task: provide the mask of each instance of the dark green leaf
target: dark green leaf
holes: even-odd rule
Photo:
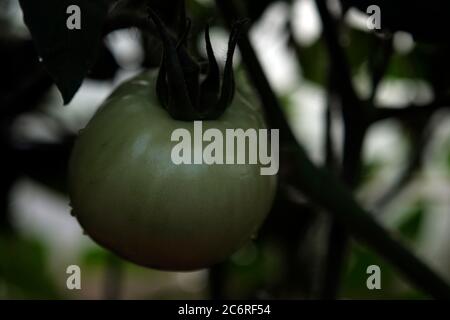
[[[108,6],[106,0],[99,0],[95,1],[85,0],[20,0],[25,22],[29,29],[43,63],[58,87],[66,104],[70,101],[81,85],[84,78],[95,60],[97,49],[100,43],[101,30],[108,11]],[[67,19],[72,15],[67,13],[67,8],[71,5],[78,5],[81,12],[81,28],[69,30],[67,26]]]

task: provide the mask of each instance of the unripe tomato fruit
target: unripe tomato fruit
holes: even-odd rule
[[[71,157],[69,169],[69,185],[73,213],[87,234],[98,243],[122,257],[140,265],[165,270],[191,270],[208,267],[223,260],[244,244],[255,233],[270,209],[275,194],[276,176],[260,176],[260,165],[185,165],[175,165],[171,160],[171,151],[176,142],[170,141],[172,132],[179,128],[189,129],[193,138],[193,122],[175,121],[159,104],[154,91],[156,76],[155,72],[146,72],[120,86],[103,104],[78,137]],[[209,128],[217,128],[225,134],[225,129],[242,128],[265,128],[262,112],[257,102],[248,100],[252,94],[244,95],[238,90],[232,104],[219,119],[203,122],[203,131]]]

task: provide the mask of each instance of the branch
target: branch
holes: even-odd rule
[[[369,60],[369,67],[371,71],[371,75],[372,85],[369,101],[373,103],[380,84],[389,66],[393,52],[393,41],[392,36],[387,36],[389,37],[379,39],[375,38],[377,41],[373,43],[373,47],[374,53]],[[379,47],[378,51],[375,46]]]
[[[339,42],[339,37],[338,30],[339,26],[328,10],[326,1],[320,0],[316,0],[316,5],[322,20],[323,28],[323,32],[331,66],[330,71],[336,81],[337,91],[341,99],[341,106],[344,129],[343,159],[341,173],[343,181],[352,189],[355,188],[359,181],[361,168],[361,155],[364,138],[367,127],[367,112],[357,95],[352,82],[351,70],[344,51]],[[336,218],[332,216],[328,240],[328,246],[325,264],[324,276],[320,291],[320,298],[327,299],[334,299],[338,293],[342,269],[344,264],[349,240],[349,235],[347,229]]]
[[[304,150],[299,144],[291,145],[292,155],[295,159],[296,169],[294,173],[299,189],[313,201],[324,209],[334,214],[356,237],[365,242],[394,265],[414,284],[436,298],[450,298],[450,288],[442,278],[435,273],[425,264],[399,242],[396,241],[392,235],[377,223],[371,215],[356,203],[351,193],[332,175],[326,171],[318,168],[310,161]],[[255,52],[246,35],[242,35],[240,46],[242,57],[251,78],[259,95],[266,98],[262,102],[269,117],[276,124],[280,124],[280,134],[289,138],[293,136],[287,123],[283,116],[276,97],[269,84],[256,57]],[[230,0],[215,0],[228,25],[239,16]]]
[[[326,5],[327,1],[320,0],[316,0],[316,5],[320,14],[323,26],[323,34],[325,39],[325,43],[329,53],[329,57],[331,61],[331,66],[334,72],[339,75],[339,80],[337,84],[340,90],[346,98],[343,107],[343,111],[347,113],[357,111],[359,102],[359,100],[353,86],[352,81],[351,70],[343,49],[342,48],[339,42],[339,37],[337,31],[340,28],[338,24],[330,14]]]
[[[319,278],[319,283],[317,296],[321,299],[335,299],[338,295],[341,276],[347,251],[349,237],[348,233],[336,217],[331,215],[328,222],[329,228],[326,240],[327,244],[325,254],[322,262],[323,268],[321,272],[321,278]],[[334,71],[333,67],[328,74],[327,105],[325,124],[326,124],[325,143],[326,147],[325,152],[326,157],[325,162],[327,169],[337,173],[339,165],[334,154],[333,145],[331,112],[338,109],[342,101],[339,101],[339,94],[337,86],[339,79]]]

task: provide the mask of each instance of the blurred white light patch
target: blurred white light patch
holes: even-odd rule
[[[407,146],[404,140],[402,131],[398,124],[394,121],[383,121],[372,126],[367,133],[363,150],[363,158],[365,163],[370,164],[379,164],[379,170],[372,180],[361,189],[359,193],[360,198],[369,206],[373,206],[380,195],[385,193],[387,187],[392,185],[397,179],[405,165],[404,158],[407,152]]]
[[[396,171],[404,165],[403,159],[402,158],[406,151],[406,147],[402,137],[401,129],[397,123],[393,121],[385,121],[374,125],[369,130],[367,135],[363,152],[365,159],[370,162],[373,161],[380,161],[389,168]]]
[[[71,130],[75,132],[84,127],[100,105],[110,94],[113,88],[113,83],[102,82],[85,79],[79,90],[72,100],[67,106],[55,105],[48,108],[48,112],[49,112],[63,123]]]
[[[307,150],[312,159],[318,162],[323,161],[323,123],[325,107],[325,96],[323,90],[319,87],[305,81],[300,88],[291,96],[291,101],[287,118],[291,126],[296,137],[299,141]]]
[[[434,203],[440,203],[447,209],[442,211],[442,213],[450,217],[450,175],[449,166],[450,134],[450,112],[447,110],[442,110],[435,113],[432,119],[430,126],[433,130],[432,138],[427,146],[426,152],[424,155],[424,172],[430,183],[435,183],[432,188],[429,189],[429,196],[436,198]]]
[[[317,41],[321,34],[322,28],[321,22],[314,2],[313,0],[298,0],[293,4],[292,11],[292,24],[294,35],[296,39],[299,43],[307,46]]]
[[[424,154],[424,165],[422,170],[418,171],[410,183],[401,192],[384,210],[383,219],[385,224],[395,228],[419,199],[424,202],[426,210],[418,241],[415,245],[416,250],[427,262],[438,270],[450,280],[450,256],[448,248],[450,229],[450,174],[448,170],[447,158],[449,149],[450,127],[450,119],[444,110],[434,116],[431,126],[435,128],[434,133]],[[374,189],[372,184],[372,193],[368,193],[365,198],[373,199],[375,195],[383,194],[386,190],[386,186],[391,186],[392,182],[396,180],[401,171],[405,166],[407,146],[403,140],[399,127],[391,121],[382,123],[376,126],[378,132],[372,132],[371,137],[367,142],[368,147],[372,149],[370,158],[384,159],[384,164],[375,184],[379,187]]]
[[[144,58],[144,52],[140,42],[141,42],[141,36],[138,30],[134,29],[125,29],[121,30],[118,30],[111,33],[107,36],[107,44],[120,66],[125,69],[137,69],[141,64]]]
[[[202,291],[206,289],[208,284],[208,271],[204,270],[192,272],[175,273],[177,285],[183,290],[187,292],[193,293],[197,293]]]
[[[133,77],[141,71],[139,70],[126,70],[120,69],[113,82],[97,81],[85,79],[82,85],[70,103],[66,106],[62,106],[62,100],[56,90],[56,87],[54,90],[55,101],[59,101],[47,106],[46,111],[53,117],[59,121],[70,130],[75,133],[82,128],[84,128],[87,123],[92,117],[98,108],[114,90],[117,87],[127,80]]]
[[[371,78],[367,70],[366,66],[361,66],[353,77],[352,80],[353,85],[359,97],[363,98],[364,99],[368,99],[372,91]]]
[[[15,141],[22,142],[35,141],[53,143],[58,142],[66,128],[61,128],[61,126],[57,120],[41,113],[28,113],[18,117],[16,121],[13,123],[12,130]]]
[[[342,7],[340,1],[332,0],[326,0],[327,2],[327,6],[331,14],[335,16],[339,16],[342,15]]]
[[[70,213],[69,200],[27,179],[22,179],[16,183],[11,193],[11,210],[13,217],[13,223],[18,230],[22,234],[42,240],[49,249],[50,259],[53,263],[59,264],[68,261],[76,261],[81,249],[92,244],[88,237],[83,235],[83,232],[77,221]]]
[[[252,42],[256,49],[259,58],[265,71],[270,83],[278,93],[285,93],[294,89],[299,83],[298,69],[295,54],[285,49],[288,35],[285,31],[285,23],[290,11],[290,7],[284,3],[275,3],[268,8],[261,19],[255,24],[251,30],[250,37]]]
[[[350,26],[354,28],[359,30],[368,32],[372,30],[367,29],[367,20],[369,16],[365,13],[359,10],[352,7],[347,12],[344,18],[346,23]]]
[[[395,32],[393,39],[393,46],[395,51],[403,55],[405,55],[409,53],[414,49],[415,43],[413,38],[411,34],[406,32],[398,31],[399,32]]]
[[[379,106],[400,107],[413,103],[416,104],[425,104],[431,102],[434,97],[434,93],[430,85],[424,81],[416,79],[387,79],[382,81],[378,89],[375,101]]]
[[[5,28],[5,31],[12,32],[16,36],[27,38],[29,37],[29,32],[24,22],[23,13],[17,0],[11,0],[9,1],[0,1],[0,10],[2,10],[1,16],[6,17],[6,21],[11,24],[11,28]]]
[[[84,127],[104,100],[108,97],[115,88],[141,71],[140,67],[143,57],[142,47],[140,45],[140,36],[137,30],[119,30],[114,32],[108,36],[107,43],[109,47],[121,66],[113,82],[99,81],[85,79],[82,85],[72,100],[67,106],[61,107],[62,101],[55,89],[53,93],[56,102],[47,107],[47,111],[70,130],[75,132]]]

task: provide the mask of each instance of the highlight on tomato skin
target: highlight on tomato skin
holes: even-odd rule
[[[173,120],[150,89],[155,86],[156,72],[146,72],[120,86],[104,103],[77,139],[70,162],[69,178],[71,201],[74,214],[87,234],[98,243],[130,261],[144,266],[166,270],[194,270],[208,267],[222,261],[250,240],[256,233],[271,208],[276,188],[276,176],[260,175],[260,165],[243,164],[231,165],[175,165],[170,158],[174,143],[170,141],[171,132],[182,127],[193,132],[193,122]],[[266,129],[261,108],[249,94],[244,95],[238,92],[231,105],[219,119],[203,122],[204,129],[215,128],[221,131],[232,128]]]

